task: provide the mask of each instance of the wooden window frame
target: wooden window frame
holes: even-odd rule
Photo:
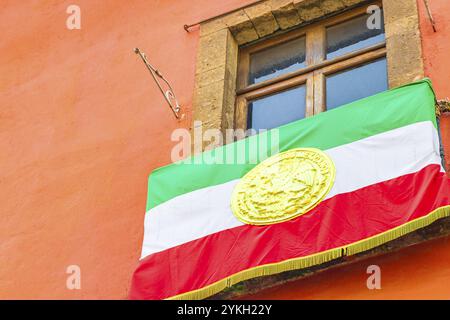
[[[239,53],[236,95],[234,127],[246,130],[247,126],[248,105],[251,101],[305,84],[306,90],[306,104],[305,117],[312,116],[326,110],[325,77],[329,75],[359,66],[386,56],[386,41],[326,60],[326,28],[342,23],[367,13],[365,7],[359,7],[301,28],[239,48]],[[248,77],[250,65],[250,55],[263,50],[304,36],[306,37],[306,66],[295,71],[254,84],[248,85]],[[382,8],[382,1],[375,1],[374,4]]]

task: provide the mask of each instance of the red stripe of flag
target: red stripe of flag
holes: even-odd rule
[[[356,242],[391,229],[423,216],[440,207],[450,205],[450,187],[449,180],[437,165],[430,165],[420,171],[359,189],[353,192],[338,195],[321,203],[309,213],[292,220],[277,224],[262,226],[244,225],[216,233],[148,256],[141,261],[133,276],[130,294],[130,299],[163,299],[204,287],[244,270],[258,266],[310,255]]]

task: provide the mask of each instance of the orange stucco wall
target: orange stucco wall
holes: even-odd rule
[[[169,162],[171,145],[170,134],[175,127],[188,127],[193,88],[198,29],[186,34],[182,26],[224,12],[254,0],[178,0],[174,1],[162,0],[85,0],[67,1],[35,0],[23,1],[3,0],[0,14],[0,174],[0,298],[122,299],[127,297],[130,278],[139,256],[142,238],[148,173],[154,168]],[[421,246],[422,254],[408,255],[408,251],[387,258],[388,274],[385,278],[401,284],[397,277],[405,277],[405,270],[423,270],[424,281],[383,287],[387,298],[403,291],[413,297],[425,296],[442,297],[447,293],[444,278],[449,279],[450,268],[446,268],[442,260],[435,258],[450,252],[450,241],[441,241]],[[422,19],[426,67],[440,97],[450,96],[450,86],[446,80],[450,63],[446,54],[449,50],[450,19],[445,14],[450,8],[446,0],[432,0],[432,6],[438,26],[438,34],[429,33],[427,19]],[[374,294],[353,281],[363,280],[360,264],[338,271],[335,275],[321,276],[309,281],[309,291],[304,291],[305,281],[281,287],[281,293],[267,292],[259,297],[280,297],[284,294],[291,298],[324,297],[370,297]],[[175,121],[142,62],[131,50],[137,46],[147,53],[150,60],[170,80],[187,115],[184,123]],[[82,30],[67,30],[66,25],[66,7],[75,3],[81,7]],[[81,269],[81,290],[67,290],[66,285],[66,267],[77,264]],[[333,284],[338,274],[341,280],[339,287]]]

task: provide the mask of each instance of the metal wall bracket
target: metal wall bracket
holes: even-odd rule
[[[430,21],[434,32],[438,32],[437,31],[434,18],[433,18],[430,7],[429,6],[428,0],[424,0],[425,7],[428,15],[428,17]]]

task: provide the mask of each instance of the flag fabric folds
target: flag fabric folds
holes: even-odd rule
[[[425,79],[369,97],[335,109],[277,128],[279,143],[276,147],[279,153],[298,148],[317,148],[332,160],[335,172],[331,189],[312,209],[289,220],[263,225],[248,224],[235,217],[231,204],[233,192],[246,175],[257,165],[252,153],[251,142],[262,137],[256,135],[219,148],[211,153],[245,150],[248,160],[231,163],[205,163],[201,161],[168,165],[152,172],[149,178],[147,211],[145,215],[144,236],[141,259],[133,275],[130,293],[131,299],[203,299],[245,279],[313,266],[341,257],[365,251],[426,226],[441,218],[450,216],[450,183],[441,164],[439,141],[435,112],[435,97],[429,80]],[[204,157],[206,153],[191,158]]]

